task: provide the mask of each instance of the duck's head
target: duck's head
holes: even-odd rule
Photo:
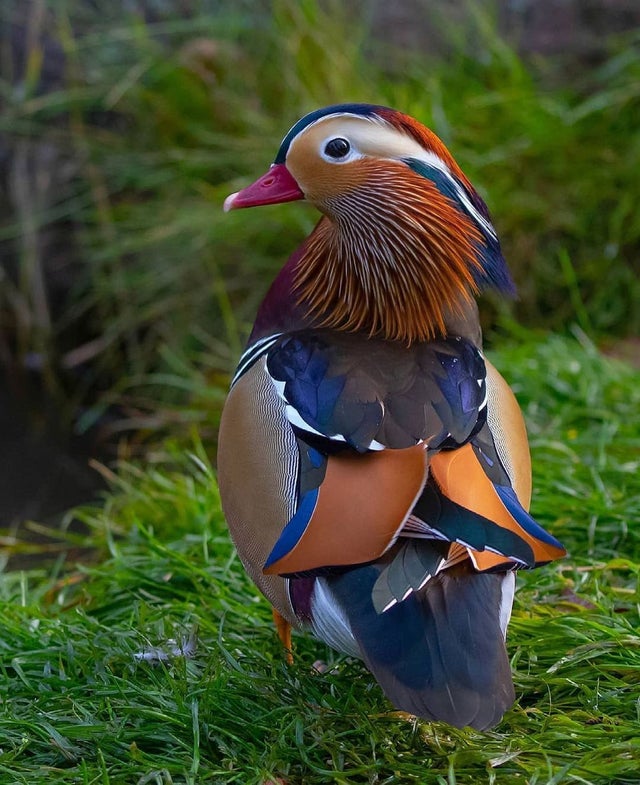
[[[300,119],[286,135],[269,170],[253,184],[226,199],[225,210],[307,199],[329,219],[320,223],[308,241],[308,252],[299,265],[298,287],[300,296],[323,325],[346,329],[364,329],[384,337],[405,340],[427,339],[445,331],[444,314],[485,286],[492,286],[507,294],[513,293],[513,286],[486,206],[438,136],[409,116],[388,108],[366,104],[344,104],[317,110]],[[400,320],[389,316],[389,309],[405,313]],[[324,280],[323,294],[318,293],[318,280]],[[331,301],[328,289],[340,294]]]

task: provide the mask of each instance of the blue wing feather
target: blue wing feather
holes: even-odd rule
[[[264,565],[265,569],[282,558],[292,550],[298,543],[302,537],[307,527],[315,509],[317,503],[319,492],[317,488],[315,488],[305,494],[301,500],[296,512],[284,528],[280,536],[268,557]]]
[[[297,414],[302,422],[291,420],[303,431],[308,424],[308,432],[343,442],[360,453],[372,448],[373,442],[399,450],[425,440],[432,447],[438,447],[445,439],[452,439],[452,446],[467,441],[484,415],[482,411],[486,397],[484,361],[475,346],[461,338],[451,338],[427,344],[415,344],[398,354],[396,345],[380,340],[364,339],[360,335],[318,331],[302,331],[283,337],[271,346],[267,353],[267,369],[287,403]]]
[[[554,537],[537,523],[533,517],[524,509],[518,500],[514,490],[510,487],[497,485],[494,484],[495,489],[503,503],[513,517],[524,530],[533,537],[543,542],[556,548],[563,549],[562,544]]]

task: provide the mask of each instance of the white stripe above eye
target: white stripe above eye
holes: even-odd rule
[[[458,199],[468,214],[490,238],[498,239],[492,224],[478,210],[473,204],[466,190],[454,176],[445,161],[433,151],[425,148],[415,138],[397,129],[375,113],[367,116],[345,112],[336,112],[335,114],[325,115],[306,126],[290,141],[289,148],[290,153],[301,139],[310,135],[319,155],[332,164],[352,162],[355,158],[369,157],[398,162],[413,159],[436,169],[447,177]],[[351,153],[342,160],[327,158],[323,153],[327,140],[338,136],[346,138],[352,146]]]

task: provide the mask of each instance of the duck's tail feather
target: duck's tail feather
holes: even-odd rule
[[[514,700],[514,691],[504,637],[513,599],[514,573],[476,573],[468,562],[435,575],[420,589],[382,613],[376,612],[372,598],[372,590],[382,567],[369,565],[322,579],[345,614],[364,660],[389,699],[397,708],[430,720],[441,720],[457,727],[471,726],[481,731],[497,724]],[[422,542],[420,547],[431,548],[430,542]]]

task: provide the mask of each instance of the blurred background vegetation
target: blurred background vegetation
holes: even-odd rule
[[[224,216],[223,198],[265,170],[286,130],[306,111],[338,101],[364,101],[386,104],[416,116],[441,136],[489,204],[521,296],[512,306],[488,302],[485,307],[487,334],[513,331],[515,323],[536,330],[566,331],[572,324],[601,344],[637,335],[640,327],[640,132],[640,12],[634,2],[401,2],[306,0],[9,0],[1,6],[0,233],[0,355],[6,387],[43,431],[99,433],[112,444],[116,435],[126,431],[134,441],[199,425],[206,442],[213,442],[228,379],[268,282],[318,218],[310,206],[293,205]]]

